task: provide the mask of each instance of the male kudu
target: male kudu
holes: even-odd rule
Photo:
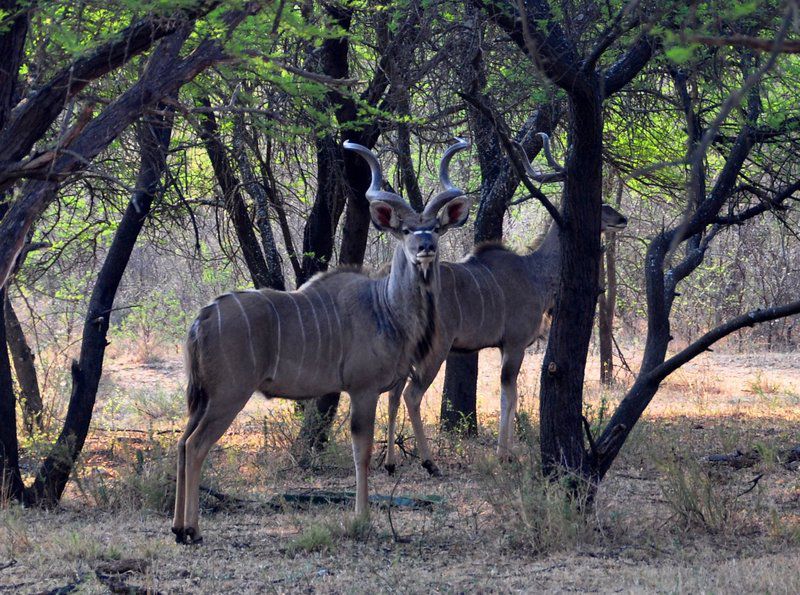
[[[479,246],[466,259],[458,263],[441,262],[440,323],[433,338],[431,353],[420,366],[415,366],[405,390],[401,382],[390,392],[388,433],[385,467],[390,474],[394,472],[396,461],[395,437],[397,412],[403,395],[412,425],[422,466],[432,475],[438,476],[440,472],[431,455],[420,412],[421,401],[449,352],[472,352],[491,347],[498,347],[502,353],[501,376],[501,413],[497,452],[500,457],[509,456],[517,398],[517,378],[527,347],[541,335],[543,316],[554,306],[560,263],[559,227],[554,222],[537,248],[528,254],[518,254],[494,242]],[[604,204],[602,208],[601,231],[623,230],[628,220],[610,206]],[[549,149],[549,139],[542,133],[547,159],[557,168]],[[540,178],[526,161],[529,175]]]
[[[366,193],[373,225],[397,239],[390,276],[376,280],[358,272],[343,270],[320,274],[295,291],[255,290],[224,294],[202,309],[190,329],[186,343],[188,425],[179,442],[174,522],[172,529],[179,543],[198,543],[201,539],[198,522],[200,469],[208,453],[256,390],[266,396],[298,400],[331,392],[348,391],[351,401],[351,431],[357,484],[355,509],[358,515],[368,515],[367,473],[373,442],[376,406],[379,395],[403,380],[429,353],[431,337],[436,333],[439,282],[438,263],[438,237],[449,229],[464,224],[469,214],[469,200],[451,184],[447,173],[452,156],[469,145],[462,140],[445,150],[439,170],[443,191],[431,200],[420,214],[398,195],[381,190],[382,176],[379,160],[365,147],[346,141],[344,147],[357,152],[371,165],[371,186]]]

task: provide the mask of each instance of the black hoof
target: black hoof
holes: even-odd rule
[[[386,471],[388,475],[393,476],[395,473],[396,469],[396,465],[394,464],[387,464],[385,465],[384,466]]]
[[[175,534],[175,539],[176,543],[181,544],[185,544],[186,536],[184,528],[172,527],[171,531]]]
[[[430,460],[426,460],[422,462],[422,467],[427,470],[430,476],[435,477],[442,477],[442,473],[434,462]]]
[[[184,530],[186,541],[183,543],[190,545],[200,545],[203,541],[203,537],[196,534],[196,529],[192,528],[187,528]]]

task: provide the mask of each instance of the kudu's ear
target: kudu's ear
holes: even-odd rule
[[[449,229],[462,226],[468,220],[471,200],[464,196],[460,196],[450,200],[443,206],[438,215],[438,220],[440,228],[440,232],[443,233]]]
[[[371,221],[376,228],[382,231],[396,232],[400,230],[401,220],[395,208],[388,203],[380,200],[373,200],[369,205]]]

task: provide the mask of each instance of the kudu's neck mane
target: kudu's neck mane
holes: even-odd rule
[[[527,272],[537,278],[553,276],[557,274],[561,251],[559,236],[559,229],[556,223],[552,222],[547,231],[523,258]]]
[[[395,249],[389,276],[380,280],[381,302],[385,303],[394,327],[404,334],[408,340],[412,350],[410,356],[413,362],[419,362],[428,354],[436,327],[436,305],[440,281],[438,255],[430,267],[427,279],[423,279],[415,265],[409,262],[402,245],[398,245]]]

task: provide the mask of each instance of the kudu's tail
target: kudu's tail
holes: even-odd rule
[[[208,401],[208,396],[203,387],[199,374],[199,360],[198,347],[199,349],[198,321],[195,321],[190,329],[185,348],[185,363],[187,372],[188,382],[186,394],[189,414],[192,419],[199,412],[206,408]]]

